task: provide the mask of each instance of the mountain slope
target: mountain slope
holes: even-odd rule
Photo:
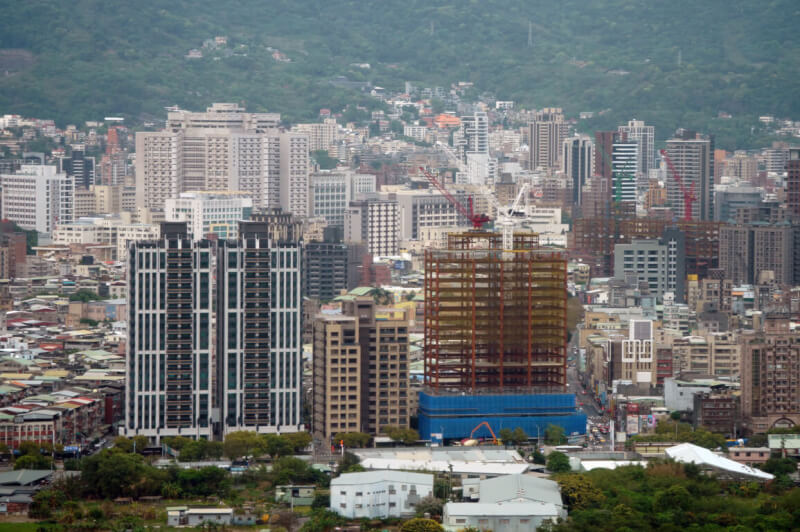
[[[478,89],[531,106],[563,106],[570,115],[582,111],[608,111],[590,125],[602,126],[635,117],[655,123],[662,138],[678,125],[712,131],[744,125],[761,113],[792,117],[800,116],[800,41],[796,37],[800,4],[791,0],[756,2],[719,0],[656,2],[633,0],[538,0],[388,1],[384,2],[287,0],[174,0],[168,3],[149,0],[121,3],[103,1],[1,0],[0,33],[0,79],[0,110],[73,122],[120,114],[136,119],[164,116],[162,107],[175,104],[198,109],[213,101],[244,101],[250,109],[279,111],[289,120],[313,118],[320,107],[338,108],[355,97],[325,82],[337,74],[397,89],[408,79],[431,85],[472,80]],[[228,47],[205,51],[202,59],[185,59],[185,54],[217,35],[229,36]],[[713,119],[721,110],[735,115],[734,123]],[[721,143],[732,147],[748,143],[746,138],[732,137]],[[292,61],[280,63],[271,57],[276,48]],[[370,62],[370,71],[350,66]],[[527,46],[530,22],[532,46]]]

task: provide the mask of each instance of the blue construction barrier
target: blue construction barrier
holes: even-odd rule
[[[447,440],[468,438],[475,427],[486,420],[497,436],[503,428],[513,429],[520,427],[531,437],[543,436],[547,426],[551,424],[563,427],[567,435],[574,433],[586,434],[586,415],[577,411],[575,394],[563,393],[491,395],[436,395],[420,392],[418,416],[420,438],[431,440]],[[477,430],[473,436],[477,438],[487,438],[492,437],[485,426]]]

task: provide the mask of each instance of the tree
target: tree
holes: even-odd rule
[[[272,472],[273,482],[278,485],[293,483],[298,483],[313,482],[316,477],[316,473],[306,461],[293,457],[280,457],[273,464]]]
[[[311,505],[312,508],[328,508],[330,505],[330,494],[324,493],[315,493],[314,498]]]
[[[305,449],[311,444],[312,440],[311,434],[307,432],[298,432],[294,433],[290,433],[280,436],[283,438],[290,444],[294,452],[296,453]]]
[[[347,433],[338,433],[334,436],[334,440],[337,445],[343,441],[346,448],[359,448],[366,447],[370,442],[372,438],[371,435],[360,432],[349,432]]]
[[[557,479],[563,499],[570,511],[584,509],[598,506],[605,501],[605,496],[601,490],[597,487],[589,477],[584,474],[570,474],[568,475],[559,475]]]
[[[778,458],[774,457],[768,459],[765,463],[760,466],[762,470],[777,476],[782,475],[786,475],[797,471],[797,462],[790,458]]]
[[[512,430],[509,428],[504,428],[499,431],[499,438],[505,446],[506,445],[512,442],[513,434]]]
[[[520,445],[524,444],[528,442],[529,438],[526,432],[520,427],[516,427],[513,432],[511,439],[516,445]]]
[[[335,169],[339,163],[337,159],[330,157],[329,153],[325,150],[316,150],[312,152],[312,156],[319,166],[324,170]]]
[[[565,429],[561,426],[552,424],[548,424],[545,430],[545,443],[548,445],[561,445],[566,443],[567,439],[565,435]]]
[[[131,453],[133,450],[133,440],[123,436],[119,436],[114,439],[113,449],[126,453]]]
[[[419,440],[419,434],[416,430],[408,428],[403,428],[387,425],[382,428],[382,432],[389,436],[394,441],[403,443],[407,445],[413,444]]]
[[[26,454],[16,459],[14,463],[14,470],[26,469],[43,470],[52,468],[52,461],[50,457],[37,453],[35,454]]]
[[[75,302],[82,302],[87,303],[93,301],[102,299],[98,294],[90,290],[82,289],[77,291],[70,295],[69,300]]]
[[[310,519],[301,527],[301,532],[329,532],[335,528],[344,525],[347,521],[336,513],[331,511],[326,508],[317,508],[312,511]]]
[[[224,455],[231,459],[237,459],[246,456],[260,454],[263,450],[263,440],[257,433],[249,431],[238,431],[227,434],[224,440]]]
[[[554,473],[562,473],[571,471],[571,468],[568,456],[566,454],[553,450],[547,458],[546,466],[548,470]]]
[[[432,519],[418,518],[413,518],[403,523],[400,528],[400,532],[443,532],[444,530],[441,525]]]
[[[138,488],[147,475],[157,476],[155,468],[147,467],[140,455],[136,454],[116,452],[105,448],[99,453],[82,459],[82,478],[90,495],[96,495],[113,499],[122,496],[133,496],[139,493]]]
[[[38,442],[28,441],[24,441],[19,444],[17,449],[21,456],[30,455],[36,455],[40,454],[42,448],[42,444]]]
[[[266,452],[273,460],[281,456],[291,455],[294,450],[293,446],[286,438],[272,434],[264,435],[265,441],[264,448]]]
[[[439,516],[443,515],[443,511],[444,501],[432,495],[428,495],[420,500],[415,507],[415,512],[418,517],[423,517],[426,513],[430,516]]]
[[[531,456],[534,463],[543,465],[546,464],[546,458],[544,454],[540,451],[537,449],[535,449]]]
[[[685,487],[678,485],[674,485],[665,490],[656,493],[654,501],[655,505],[660,508],[683,509],[687,509],[690,503],[692,496]]]

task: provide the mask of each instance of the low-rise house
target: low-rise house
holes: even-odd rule
[[[416,504],[423,498],[432,494],[434,476],[430,474],[414,473],[398,471],[377,470],[355,473],[344,473],[330,482],[330,509],[338,514],[351,519],[363,518],[380,519],[391,517],[402,517],[414,515]]]
[[[728,449],[728,454],[729,458],[737,462],[750,466],[762,464],[766,462],[770,457],[771,453],[769,447],[760,447],[756,448],[748,447],[732,447]]]
[[[283,485],[276,487],[276,492],[275,496],[276,502],[281,502],[298,506],[310,506],[314,499],[315,485]]]
[[[206,525],[231,525],[233,518],[233,509],[229,508],[199,508],[177,507],[172,507],[167,509],[167,525],[173,527],[181,526],[194,527]]]

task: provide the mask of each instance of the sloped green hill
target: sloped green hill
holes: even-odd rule
[[[714,131],[746,126],[759,113],[800,118],[800,41],[797,37],[800,7],[796,0],[749,1],[739,0],[550,0],[419,0],[372,2],[349,0],[190,0],[115,2],[104,0],[0,0],[0,111],[55,118],[61,123],[93,119],[111,114],[140,119],[163,116],[164,105],[200,108],[213,101],[243,101],[250,109],[279,111],[289,120],[312,118],[321,106],[337,108],[360,97],[331,86],[326,80],[339,75],[397,89],[405,79],[432,85],[462,80],[474,81],[477,89],[530,106],[563,106],[570,115],[582,111],[606,111],[589,126],[602,126],[635,117],[657,124],[660,138],[680,126]],[[204,49],[203,59],[185,59],[186,53],[218,35],[228,36],[228,45],[214,50]],[[746,137],[727,136],[719,143],[732,147],[749,143]],[[733,114],[733,122],[714,119],[720,110]],[[291,62],[275,61],[273,50],[281,51]],[[368,71],[350,63],[371,63]],[[530,26],[533,46],[527,46]]]

